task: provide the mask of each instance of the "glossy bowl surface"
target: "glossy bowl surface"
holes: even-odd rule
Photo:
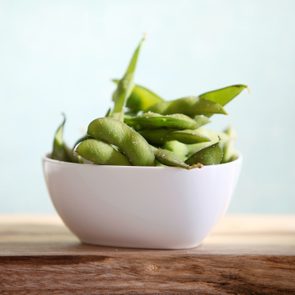
[[[121,247],[149,248],[162,249],[178,249],[191,248],[200,244],[227,209],[238,178],[242,161],[241,157],[230,163],[202,167],[190,170],[170,167],[102,166],[98,165],[69,163],[53,160],[48,157],[44,157],[43,162],[44,173],[48,190],[53,203],[59,215],[70,230],[83,242],[92,244]]]

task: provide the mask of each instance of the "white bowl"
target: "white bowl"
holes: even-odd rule
[[[188,170],[170,167],[101,166],[88,164],[77,164],[58,161],[45,157],[43,160],[44,172],[49,193],[56,210],[69,229],[83,242],[92,244],[121,247],[151,248],[164,249],[178,249],[191,248],[199,245],[226,210],[228,206],[238,178],[241,164],[241,157],[233,162]]]

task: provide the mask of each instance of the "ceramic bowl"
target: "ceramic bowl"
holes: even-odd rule
[[[170,167],[103,166],[88,164],[77,164],[58,161],[45,157],[43,161],[44,173],[49,193],[56,210],[66,225],[82,242],[100,245],[122,247],[166,249],[180,249],[196,247],[200,244],[227,209],[239,175],[241,164],[241,157],[232,162],[224,164],[207,166],[190,170]]]

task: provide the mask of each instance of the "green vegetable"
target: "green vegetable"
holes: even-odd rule
[[[92,138],[88,135],[85,135],[81,137],[75,142],[73,150],[75,150],[76,146],[81,142],[87,139],[91,139]]]
[[[135,85],[126,105],[130,110],[135,111],[146,111],[152,106],[164,100],[159,96],[150,90],[140,85]]]
[[[212,140],[207,142],[203,142],[194,144],[188,144],[186,145],[187,149],[187,157],[193,156],[192,155],[197,153],[202,150],[211,146],[219,142],[218,138],[217,140]]]
[[[164,101],[164,99],[159,96],[152,91],[145,87],[137,84],[135,84],[132,91],[127,101],[126,105],[132,112],[136,113],[140,111],[146,111],[152,106],[160,102]],[[119,80],[116,79],[112,80],[117,84]]]
[[[197,129],[195,130],[178,130],[156,129],[152,130],[150,129],[145,129],[139,131],[142,136],[150,143],[157,146],[165,144],[166,141],[176,140],[185,143],[194,143],[210,141],[210,138],[208,137]]]
[[[183,143],[190,144],[198,143],[202,142],[206,142],[210,141],[210,137],[200,129],[197,129],[193,130],[179,130],[171,132],[168,136],[168,140],[177,140]]]
[[[215,102],[198,97],[194,96],[189,96],[191,97],[186,97],[170,101],[162,102],[152,106],[149,111],[165,115],[172,114],[181,113],[191,117],[195,117],[197,115],[220,114],[227,114],[221,105]]]
[[[223,151],[221,145],[218,143],[215,144],[199,151],[194,154],[186,160],[186,163],[190,165],[199,164],[199,163],[205,165],[211,165],[220,164],[223,158]]]
[[[193,144],[185,144],[175,140],[171,141],[169,141],[165,143],[163,147],[168,150],[172,152],[176,155],[183,161],[187,160],[189,157],[198,152],[217,143],[218,141],[219,140],[215,141],[204,142]]]
[[[176,155],[180,160],[184,161],[187,159],[188,151],[188,145],[182,143],[176,140],[171,140],[164,143],[163,148],[170,151]]]
[[[63,115],[63,120],[61,124],[58,127],[55,133],[54,138],[52,151],[51,156],[52,159],[69,162],[78,162],[77,158],[74,155],[72,151],[66,144],[63,139],[64,127],[66,122],[66,118],[65,114],[61,114]]]
[[[194,118],[194,119],[196,122],[196,129],[209,123],[210,123],[210,121],[208,117],[204,115],[196,115]]]
[[[98,140],[92,139],[86,139],[78,144],[75,150],[82,158],[95,164],[106,165],[118,165],[129,166],[130,164],[127,158],[121,153],[111,145]]]
[[[215,90],[204,93],[199,96],[200,98],[208,100],[219,104],[223,106],[230,102],[230,101],[238,95],[245,89],[247,88],[247,86],[242,84],[237,84],[239,85],[234,85]]]
[[[122,121],[123,121],[124,114],[123,112],[126,102],[132,91],[134,86],[134,82],[133,81],[136,68],[137,61],[144,38],[140,41],[140,42],[133,55],[126,71],[124,75],[121,80],[118,81],[117,87],[113,95],[114,107],[108,115],[108,116],[116,118]]]
[[[224,133],[227,137],[223,142],[223,153],[224,153],[222,161],[224,163],[230,162],[238,158],[238,156],[234,148],[234,142],[236,138],[236,134],[233,129],[229,127],[224,132]]]
[[[129,162],[133,165],[140,166],[153,166],[155,159],[154,154],[146,140],[138,133],[133,129],[124,123],[112,118],[108,117],[106,118],[102,118],[96,119],[89,124],[87,133],[90,136],[98,140],[100,140],[118,147],[119,151],[123,153],[127,157]]]
[[[172,152],[171,151],[159,148],[155,148],[154,150],[155,156],[157,161],[167,166],[181,167],[182,168],[188,169],[191,167],[185,163],[179,158],[178,159],[177,155]]]
[[[132,127],[137,130],[144,129],[155,129],[159,128],[180,129],[193,129],[198,127],[198,122],[185,115],[181,114],[166,115],[162,115],[150,112],[149,112],[136,116],[125,116],[124,121],[126,124]]]

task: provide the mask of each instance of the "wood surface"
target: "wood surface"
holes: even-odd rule
[[[0,294],[189,294],[295,294],[295,216],[226,216],[199,247],[187,250],[144,250],[102,247],[81,244],[63,225],[58,217],[32,216],[0,216]]]

